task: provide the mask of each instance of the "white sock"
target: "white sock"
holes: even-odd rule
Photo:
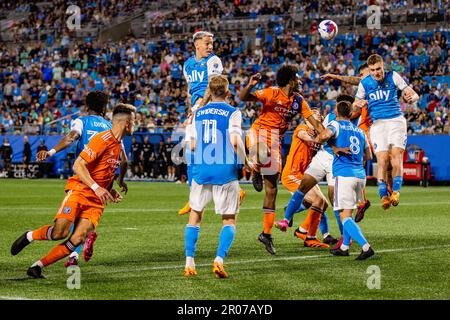
[[[77,261],[79,257],[79,254],[75,251],[73,252],[69,255],[69,259],[70,258],[74,257]]]
[[[344,251],[348,250],[349,248],[349,246],[347,245],[341,244],[340,249]]]
[[[325,238],[330,234],[328,233],[324,233],[323,236],[323,238]]]
[[[365,253],[366,252],[369,250],[370,246],[370,244],[369,243],[365,243],[367,244],[363,245],[362,249]]]
[[[195,262],[193,257],[186,257],[186,267],[196,268],[195,267]]]
[[[41,261],[40,260],[38,261],[31,265],[33,266],[30,267],[39,266],[41,268],[43,268],[44,267]]]
[[[223,262],[224,262],[222,257],[217,256],[214,261],[214,262],[218,262],[219,264],[223,264]]]
[[[28,241],[31,242],[33,241],[32,234],[34,232],[30,231],[29,231],[26,236]]]

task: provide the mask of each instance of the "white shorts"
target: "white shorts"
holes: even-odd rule
[[[363,200],[363,190],[366,184],[366,179],[361,179],[353,177],[347,177],[337,176],[335,178],[334,201],[334,210],[355,209],[357,208],[358,202]]]
[[[239,213],[239,195],[240,189],[238,181],[235,180],[223,185],[213,185],[209,184],[201,185],[192,180],[192,184],[190,188],[189,204],[192,209],[201,213],[212,199],[214,201],[216,214],[225,215],[231,215]]]
[[[310,164],[304,173],[312,176],[319,182],[325,177],[329,186],[334,186],[335,183],[332,172],[333,156],[325,150],[321,149],[313,158]]]
[[[402,116],[397,118],[389,119],[381,119],[374,121],[370,128],[370,139],[373,145],[375,153],[379,152],[388,151],[391,146],[400,148],[405,149],[407,141],[407,123],[405,118]]]

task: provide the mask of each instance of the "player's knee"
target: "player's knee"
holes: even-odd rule
[[[60,240],[66,238],[68,236],[69,230],[67,229],[58,228],[54,228],[51,235],[53,240]]]

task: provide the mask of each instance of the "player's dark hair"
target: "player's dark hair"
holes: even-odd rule
[[[336,110],[337,108],[338,115],[344,118],[350,118],[350,116],[352,109],[352,105],[347,101],[342,101],[338,103],[337,102]]]
[[[109,96],[103,92],[99,90],[95,91],[93,91],[88,93],[85,100],[86,105],[88,110],[92,111],[99,115],[104,116],[106,112],[106,107],[109,100]]]
[[[345,94],[343,94],[339,95],[336,99],[337,104],[338,103],[342,101],[345,101],[350,103],[353,104],[354,100],[355,100],[353,96]]]
[[[134,112],[136,112],[136,108],[133,106],[129,104],[120,103],[116,105],[113,110],[113,117],[120,114],[125,114],[130,115]]]
[[[365,62],[359,66],[358,71],[358,72],[362,72],[361,71],[368,68],[368,66],[367,62]]]
[[[297,77],[298,69],[296,66],[292,65],[285,65],[278,69],[276,76],[276,81],[278,86],[280,87],[284,87],[289,84],[289,82],[296,79]]]

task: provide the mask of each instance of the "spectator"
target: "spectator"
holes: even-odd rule
[[[3,164],[2,163],[3,170],[1,174],[1,177],[9,177],[10,171],[10,167],[12,160],[13,154],[13,150],[9,142],[9,138],[4,138],[2,146],[0,146],[0,156],[2,160]]]
[[[28,141],[28,137],[26,136],[23,137],[24,142],[23,157],[23,161],[25,178],[29,177],[30,172],[29,168],[30,160],[31,162],[32,153],[30,144]]]

